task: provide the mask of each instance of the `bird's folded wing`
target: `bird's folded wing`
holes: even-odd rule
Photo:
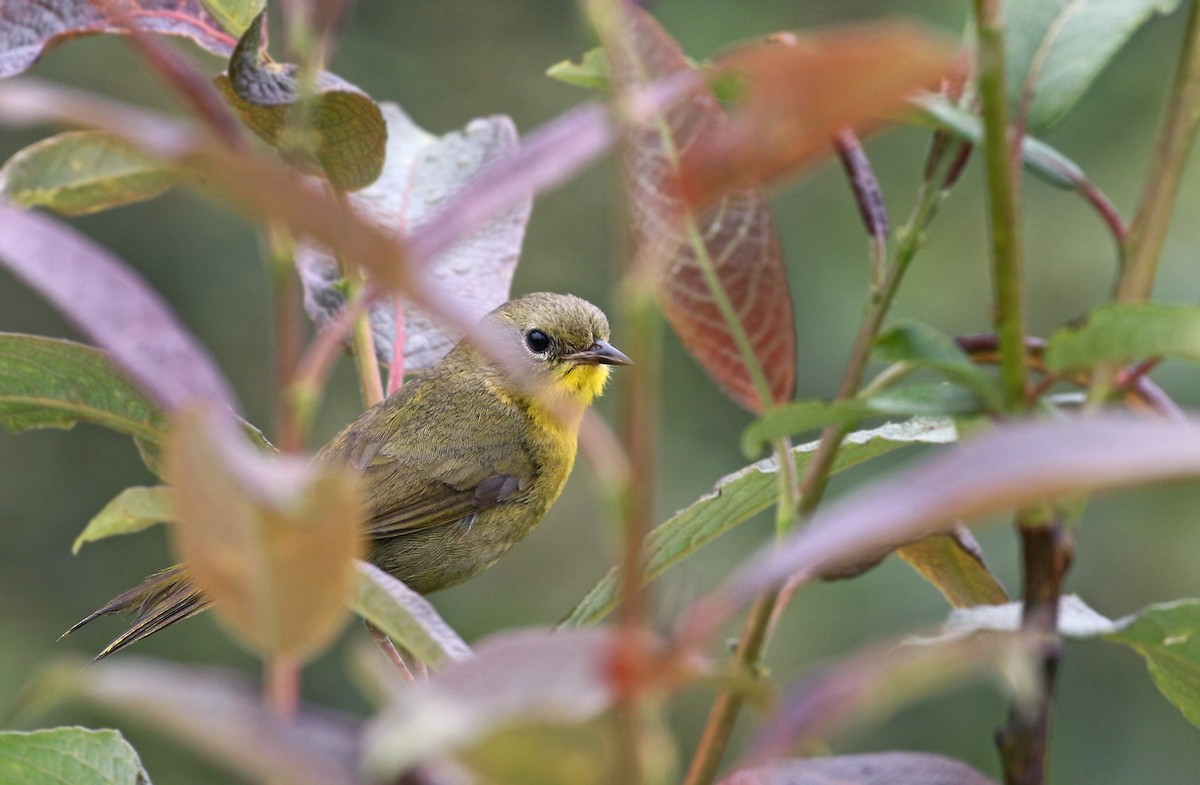
[[[472,472],[458,472],[454,478],[431,479],[428,472],[405,466],[392,461],[375,461],[364,469],[363,477],[369,499],[387,499],[391,502],[373,503],[367,526],[368,535],[375,539],[382,539],[463,519],[503,502],[521,498],[533,473],[518,470],[518,474],[505,473],[494,467],[478,467]],[[404,495],[394,492],[397,487],[406,488]]]

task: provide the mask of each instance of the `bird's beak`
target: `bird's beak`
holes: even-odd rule
[[[592,346],[585,350],[569,354],[563,356],[564,359],[577,364],[586,365],[632,365],[632,361],[623,353],[604,340],[597,340]]]

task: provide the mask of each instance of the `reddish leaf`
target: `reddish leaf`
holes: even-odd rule
[[[123,22],[110,19],[92,0],[4,0],[0,5],[0,78],[20,73],[34,64],[47,50],[61,42],[78,36],[124,32]],[[209,52],[228,57],[236,43],[203,8],[200,0],[132,0],[120,4],[121,12],[139,28],[150,32],[187,37]]]
[[[994,781],[962,762],[934,754],[896,751],[889,752],[778,761],[764,766],[739,771],[722,781],[721,785],[995,785]]]
[[[792,397],[795,380],[795,342],[791,300],[779,241],[763,195],[757,188],[731,191],[715,204],[694,213],[677,197],[680,156],[687,155],[697,140],[718,133],[728,125],[728,119],[706,86],[631,129],[625,142],[634,233],[640,248],[639,255],[653,265],[661,306],[680,339],[717,383],[738,402],[755,413]],[[616,89],[626,95],[646,83],[692,71],[678,45],[646,12],[631,6],[620,9],[610,4],[621,22],[615,33],[603,35]],[[770,390],[770,401],[762,401],[755,384],[756,369],[749,368],[741,350],[741,332]],[[709,270],[721,289],[712,289]],[[728,300],[729,310],[722,309],[721,300]]]
[[[685,150],[681,180],[685,197],[693,204],[706,204],[727,191],[764,184],[832,153],[832,137],[848,126],[861,134],[876,129],[918,88],[935,86],[955,65],[957,51],[939,38],[907,24],[874,24],[803,36],[784,34],[733,51],[720,59],[721,69],[745,81],[745,94],[730,122],[704,129],[705,136]]]

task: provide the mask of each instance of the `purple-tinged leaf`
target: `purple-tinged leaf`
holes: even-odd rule
[[[1019,701],[1037,686],[1032,657],[1032,638],[1014,634],[993,633],[970,636],[936,644],[883,645],[865,651],[837,663],[785,691],[777,714],[767,722],[752,746],[749,758],[756,761],[770,760],[791,751],[802,750],[842,730],[886,717],[904,706],[959,686],[964,682],[1000,670],[1010,677]]]
[[[994,781],[962,762],[936,754],[897,751],[865,754],[782,760],[736,772],[721,782],[720,785],[997,785]]]
[[[697,142],[729,123],[727,117],[703,81],[688,98],[630,127],[625,144],[634,236],[641,256],[651,266],[660,304],[677,335],[719,386],[742,406],[759,413],[792,397],[795,381],[795,342],[792,305],[780,243],[762,191],[753,188],[731,191],[719,201],[695,213],[677,196],[682,160]],[[602,37],[619,97],[651,82],[696,73],[677,44],[648,13],[624,3],[610,2],[603,5],[598,16],[611,16],[617,23],[603,26]],[[759,389],[769,390],[765,401]]]
[[[15,75],[29,68],[49,49],[65,40],[88,35],[124,32],[125,18],[147,32],[186,37],[207,51],[224,56],[232,52],[235,42],[204,9],[199,0],[134,0],[120,4],[124,19],[111,19],[93,0],[5,0],[0,5],[0,78]]]
[[[411,235],[439,215],[443,205],[471,187],[490,165],[514,154],[518,148],[517,131],[509,117],[495,116],[471,121],[463,130],[436,137],[419,128],[396,104],[380,104],[388,129],[388,147],[383,172],[373,184],[349,197],[352,205],[366,219],[400,235]],[[478,319],[510,298],[510,290],[532,204],[532,194],[527,195],[427,261],[424,266],[441,289],[460,298],[470,315]],[[319,327],[325,327],[346,303],[337,263],[332,256],[310,247],[300,251],[297,261],[305,291],[305,308]],[[404,365],[407,372],[418,372],[433,366],[462,336],[456,331],[405,301],[404,306]],[[391,301],[380,301],[370,309],[376,351],[382,364],[392,364],[396,334],[396,310]]]
[[[257,688],[238,675],[219,671],[162,664],[144,658],[130,657],[119,662],[107,661],[72,674],[67,690],[100,707],[124,715],[148,729],[170,737],[235,772],[258,781],[286,781],[295,785],[362,785],[358,775],[358,726],[351,718],[312,708],[302,708],[296,717],[285,722],[272,715],[263,704]]]
[[[1200,424],[1194,420],[1166,422],[1107,413],[1077,420],[1024,422],[1004,426],[938,454],[854,494],[814,517],[810,524],[784,540],[779,548],[757,555],[736,573],[725,590],[714,598],[709,610],[728,608],[728,601],[746,602],[764,588],[812,576],[924,536],[948,530],[955,522],[1027,507],[1064,496],[1200,476]]]
[[[369,727],[365,740],[365,771],[381,780],[389,780],[424,759],[453,753],[504,729],[534,723],[582,723],[608,709],[616,695],[610,665],[616,641],[613,631],[598,629],[554,632],[539,629],[499,634],[477,645],[473,658],[448,664],[426,681],[395,696],[395,702]]]
[[[190,402],[207,401],[235,412],[238,408],[235,396],[205,350],[177,319],[166,303],[132,270],[106,250],[70,228],[48,217],[0,205],[0,263],[56,307],[71,322],[97,343],[167,410],[179,409]]]

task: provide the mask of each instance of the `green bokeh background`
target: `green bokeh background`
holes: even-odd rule
[[[0,433],[0,706],[11,702],[41,665],[59,655],[95,653],[118,628],[103,621],[60,643],[55,638],[75,620],[170,559],[164,531],[103,542],[71,557],[70,542],[89,517],[125,486],[152,483],[127,438],[83,426],[73,432]],[[424,128],[443,133],[484,114],[507,113],[526,132],[587,97],[543,77],[544,69],[593,45],[574,5],[562,0],[398,2],[367,0],[356,8],[332,68],[378,99],[399,101]],[[191,193],[172,193],[156,201],[70,222],[140,270],[214,354],[257,424],[271,423],[268,289],[253,229],[238,217]],[[1191,782],[1200,768],[1200,733],[1157,694],[1138,656],[1106,643],[1067,644],[1053,734],[1052,781],[1063,783]],[[832,395],[857,324],[866,269],[866,242],[839,167],[827,163],[773,197],[796,304],[801,397]],[[503,628],[556,622],[616,558],[617,540],[582,461],[560,502],[533,535],[485,575],[433,598],[441,613],[470,641]],[[1151,602],[1200,594],[1199,484],[1101,498],[1088,506],[1068,587],[1108,616],[1119,617]],[[1128,216],[1132,211],[1179,43],[1182,15],[1150,22],[1049,140],[1074,158]],[[859,580],[809,587],[796,598],[769,652],[770,669],[787,684],[818,665],[890,636],[935,625],[947,611],[941,598],[904,565],[892,558]],[[514,291],[571,291],[611,309],[617,227],[614,168],[606,161],[536,203]],[[1094,214],[1076,196],[1027,180],[1026,211],[1029,330],[1044,335],[1106,297],[1115,270],[1114,246]],[[662,519],[744,464],[737,440],[749,417],[720,395],[669,335],[665,345],[658,508]],[[952,333],[988,330],[990,283],[978,161],[974,162],[933,228],[894,310]],[[967,3],[948,0],[795,2],[778,0],[661,0],[654,12],[692,55],[702,57],[747,36],[891,14],[920,18],[951,35],[962,29]],[[981,684],[941,696],[833,740],[835,752],[899,748],[945,752],[997,774],[991,732],[1004,719],[1005,701],[993,685]],[[174,109],[176,105],[120,39],[92,38],[69,43],[48,55],[32,73],[126,100]],[[1159,300],[1191,304],[1200,299],[1200,183],[1194,161],[1186,173],[1156,292]],[[771,535],[766,515],[693,558],[658,585],[659,613],[667,619]],[[206,616],[152,637],[137,653],[254,671],[256,666]],[[926,139],[922,132],[898,127],[867,144],[897,224],[910,206]],[[366,708],[347,675],[347,652],[365,635],[353,624],[335,649],[304,673],[307,698],[356,712]],[[225,781],[219,771],[136,727],[128,730],[158,785]],[[71,336],[73,332],[45,304],[0,272],[0,330]],[[342,362],[320,416],[318,436],[326,437],[358,413],[358,400],[348,362]],[[1018,584],[1014,537],[1005,525],[980,533],[989,561],[1010,588]],[[1169,363],[1153,374],[1184,406],[1197,404],[1195,368]],[[673,715],[688,754],[710,695],[687,695]],[[915,449],[837,479],[834,496],[918,454]],[[71,707],[38,722],[112,724],[114,719]],[[49,132],[0,132],[3,158]],[[215,74],[220,62],[181,46]],[[752,715],[740,724],[744,735],[760,720]],[[600,408],[611,416],[614,394]]]

